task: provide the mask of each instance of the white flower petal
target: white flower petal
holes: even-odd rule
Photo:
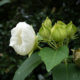
[[[19,22],[16,27],[11,30],[11,35],[10,44],[9,45],[13,47],[16,52],[21,55],[25,55],[29,53],[33,48],[35,44],[35,40],[36,36],[34,31],[31,25],[28,24],[24,22]]]

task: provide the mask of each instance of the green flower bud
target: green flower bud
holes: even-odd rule
[[[51,30],[51,36],[52,40],[53,40],[57,41],[55,42],[62,41],[67,37],[66,27],[66,24],[61,21],[59,21],[56,23],[55,24]]]
[[[52,23],[50,19],[47,17],[46,19],[42,24],[43,27],[51,28],[52,27]]]
[[[66,26],[66,24],[61,21],[57,21],[57,25],[58,24],[61,26]]]
[[[72,23],[72,21],[67,25],[66,30],[67,28],[67,35],[68,37],[72,37],[77,31],[77,27]]]
[[[50,37],[52,24],[51,20],[47,17],[46,19],[42,24],[42,26],[39,31],[39,35],[45,40],[48,40]]]

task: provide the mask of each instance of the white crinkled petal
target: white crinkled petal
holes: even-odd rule
[[[25,55],[29,53],[33,48],[35,43],[35,38],[36,36],[34,31],[31,25],[29,25],[24,22],[19,22],[21,23],[18,23],[16,27],[11,30],[11,37],[10,42],[10,46],[12,46],[17,53],[21,55]]]

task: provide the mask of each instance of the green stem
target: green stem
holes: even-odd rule
[[[68,80],[68,64],[67,59],[65,59],[65,63],[66,71],[66,75],[67,77],[66,76],[67,80]]]
[[[54,49],[55,49],[57,48],[53,47],[48,41],[48,45]]]
[[[50,41],[44,40],[39,42],[44,42],[48,43],[48,45],[54,49],[58,48],[57,47],[56,42],[55,44]]]
[[[56,46],[56,43],[53,39],[53,42]]]
[[[41,50],[42,48],[40,46],[36,46]]]
[[[51,43],[56,49],[57,47],[57,45],[52,42]]]

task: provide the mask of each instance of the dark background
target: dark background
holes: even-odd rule
[[[0,80],[12,80],[13,77],[15,72],[18,68],[23,62],[26,58],[27,56],[24,57],[22,56],[17,55],[14,50],[10,47],[9,46],[10,34],[10,30],[14,27],[15,27],[17,23],[21,21],[25,21],[30,24],[33,25],[35,31],[38,32],[40,27],[41,27],[41,23],[44,21],[47,16],[52,20],[53,24],[58,20],[62,20],[63,22],[68,23],[70,21],[71,21],[78,27],[80,27],[80,0],[0,0]],[[30,74],[26,80],[38,80],[38,76],[41,75],[47,79],[45,80],[51,80],[51,75],[46,73],[46,71],[44,65],[44,63],[42,66],[42,64]],[[80,32],[78,32],[78,36],[79,38],[75,39],[77,40],[71,41],[71,43],[69,44],[69,48],[73,48],[76,49],[80,47],[80,36]]]

